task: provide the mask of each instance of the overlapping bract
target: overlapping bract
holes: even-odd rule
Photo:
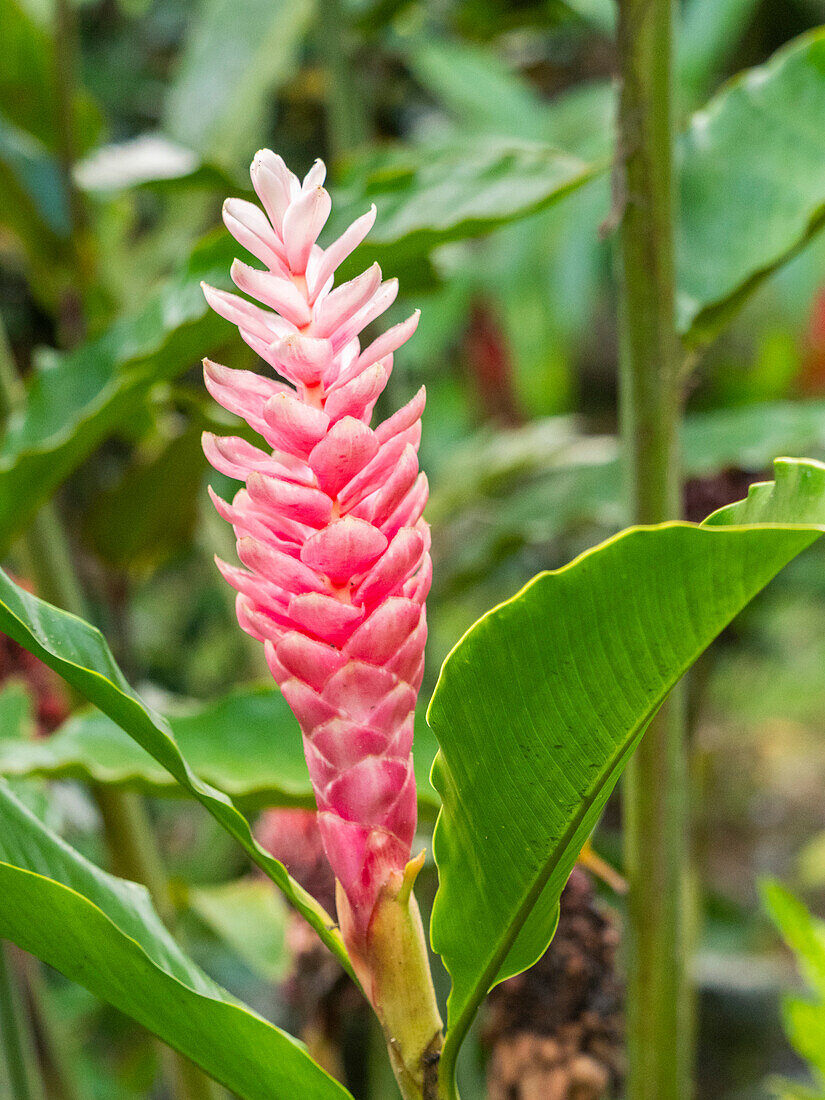
[[[378,264],[333,290],[335,269],[363,239],[376,219],[374,206],[324,250],[316,242],[331,210],[320,160],[300,183],[274,152],[257,153],[251,169],[252,182],[266,213],[251,203],[231,198],[224,204],[224,223],[237,240],[266,266],[265,272],[235,260],[231,276],[239,289],[270,308],[265,309],[238,296],[203,286],[208,302],[288,384],[205,361],[205,384],[218,402],[247,421],[271,449],[260,449],[238,437],[204,436],[204,450],[213,467],[246,484],[230,504],[213,494],[218,512],[234,526],[242,569],[219,561],[224,578],[237,590],[237,614],[243,629],[264,643],[269,667],[301,725],[325,849],[351,909],[348,919],[364,932],[382,884],[408,861],[417,815],[412,763],[413,711],[422,676],[426,625],[425,601],[431,578],[428,528],[421,516],[429,491],[417,457],[424,392],[374,429],[369,426],[373,408],[389,377],[395,350],[414,332],[419,315],[389,329],[362,350],[358,335],[396,299],[397,281],[383,281]]]

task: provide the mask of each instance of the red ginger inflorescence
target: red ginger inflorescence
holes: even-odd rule
[[[301,183],[276,154],[264,149],[253,160],[250,178],[266,213],[250,202],[230,198],[223,207],[226,227],[268,269],[263,271],[236,260],[230,272],[237,287],[270,309],[204,285],[211,308],[238,327],[243,340],[289,384],[204,361],[206,385],[219,404],[242,417],[267,442],[267,451],[236,437],[204,436],[204,452],[215,469],[246,483],[230,504],[213,494],[216,510],[233,525],[243,569],[218,561],[223,576],[237,591],[237,613],[242,628],[264,643],[269,667],[301,726],[325,851],[351,911],[338,916],[363,937],[382,887],[408,864],[416,821],[416,795],[411,753],[415,702],[422,679],[426,630],[425,602],[431,579],[429,528],[421,516],[429,490],[417,456],[425,391],[375,428],[369,427],[374,404],[388,382],[395,350],[415,332],[418,314],[384,332],[362,350],[358,334],[388,308],[397,295],[397,280],[383,281],[378,264],[333,290],[335,270],[366,236],[375,219],[374,206],[324,250],[316,242],[332,208],[323,163],[318,160]]]

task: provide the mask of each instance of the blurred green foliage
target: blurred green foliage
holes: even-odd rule
[[[353,265],[377,261],[402,283],[393,321],[421,306],[420,330],[397,359],[385,402],[395,406],[425,382],[429,395],[421,457],[431,479],[435,567],[426,701],[442,659],[469,624],[543,568],[560,564],[624,522],[616,438],[616,328],[611,234],[622,199],[610,189],[615,56],[613,0],[335,0],[54,0],[0,0],[0,316],[26,392],[14,394],[0,447],[0,539],[5,563],[26,578],[25,534],[43,503],[58,507],[92,612],[128,673],[179,727],[208,779],[210,751],[236,739],[234,759],[267,781],[245,787],[246,807],[307,798],[297,739],[258,766],[267,727],[290,732],[274,690],[254,720],[231,709],[260,700],[261,655],[236,628],[231,596],[215,573],[211,555],[231,556],[231,536],[210,513],[205,484],[231,493],[232,484],[208,472],[197,443],[200,430],[238,426],[204,395],[197,362],[205,355],[250,368],[255,358],[202,302],[199,280],[225,285],[235,247],[218,227],[223,197],[250,192],[246,168],[257,147],[271,145],[299,170],[324,155],[339,222],[376,201],[379,221]],[[711,511],[783,452],[825,457],[825,152],[820,121],[825,103],[821,0],[682,0],[679,44],[681,325],[694,347],[686,361],[688,501]],[[756,868],[792,877],[813,892],[825,881],[811,834],[825,829],[825,816],[799,771],[825,778],[821,557],[811,556],[733,628],[740,645],[718,647],[694,681],[700,872],[709,892],[699,970],[722,940],[734,967],[763,945],[752,912]],[[55,828],[98,861],[107,858],[86,780],[129,782],[147,793],[187,943],[213,975],[279,1020],[292,1010],[271,992],[280,944],[228,936],[227,913],[243,911],[252,928],[268,898],[196,806],[161,799],[159,771],[99,713],[74,713],[52,743],[31,741],[33,722],[19,678],[0,698],[0,762]],[[158,1096],[158,1054],[146,1038],[76,987],[50,974],[45,995],[71,1032],[69,1061],[83,1098]],[[764,1064],[703,1032],[702,1058],[716,1069],[704,1097],[761,1096],[759,1078],[788,1056]],[[422,727],[417,764],[427,824],[435,804],[425,776],[433,742]],[[747,1050],[770,1050],[756,1023]],[[615,845],[609,814],[599,843]],[[731,1074],[751,1058],[744,1082]]]

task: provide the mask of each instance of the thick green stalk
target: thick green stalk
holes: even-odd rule
[[[355,922],[345,894],[338,883],[337,904],[342,933],[357,977],[382,1027],[392,1068],[403,1100],[439,1100],[438,1070],[442,1043],[442,1023],[437,1006],[423,927],[413,887],[424,861],[424,851],[408,863],[404,873],[394,872],[381,891],[367,929],[363,931]]]
[[[70,220],[73,255],[73,279],[62,289],[59,314],[59,330],[62,344],[72,347],[83,339],[85,328],[83,292],[88,283],[88,261],[87,220],[82,197],[73,181],[73,169],[77,154],[77,146],[75,128],[74,95],[78,57],[78,37],[74,8],[71,0],[54,0],[54,107],[56,120],[58,161]]]
[[[618,38],[621,85],[616,196],[621,206],[621,409],[633,521],[647,525],[678,518],[680,485],[678,439],[680,402],[680,346],[675,326],[673,120],[673,0],[620,0]],[[685,1100],[690,1094],[689,997],[685,961],[685,886],[688,864],[687,760],[683,700],[675,692],[651,724],[627,772],[624,789],[626,870],[629,883],[627,943],[627,1035],[629,1062],[627,1100]]]
[[[37,1066],[33,1042],[14,982],[5,944],[0,941],[0,1037],[6,1061],[11,1094],[15,1100],[44,1100],[45,1094]]]
[[[48,1095],[56,1100],[83,1100],[80,1083],[75,1080],[75,1045],[70,1022],[54,1003],[54,999],[38,960],[29,956],[25,970],[25,983],[31,1009],[44,1055],[43,1077]]]

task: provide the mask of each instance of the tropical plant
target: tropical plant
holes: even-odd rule
[[[705,108],[679,121],[710,90],[753,5],[686,3],[677,51],[670,2],[594,3],[557,4],[561,25],[615,40],[622,77],[618,106],[606,82],[546,101],[482,42],[489,4],[472,5],[479,42],[458,40],[463,16],[424,34],[403,4],[206,3],[183,51],[157,134],[105,145],[101,108],[72,82],[75,9],[60,0],[55,29],[35,4],[0,0],[10,40],[0,70],[0,222],[55,343],[21,383],[14,339],[0,343],[5,432],[0,445],[0,545],[29,586],[0,570],[0,631],[51,670],[61,713],[56,734],[34,739],[27,693],[13,682],[0,696],[0,935],[135,1020],[179,1054],[164,1069],[168,1090],[183,1100],[212,1095],[215,1081],[241,1098],[350,1096],[324,1045],[298,1041],[200,963],[203,928],[268,981],[285,973],[286,905],[309,927],[374,1009],[404,1098],[457,1098],[462,1046],[490,989],[533,966],[552,942],[566,880],[625,768],[629,1084],[631,1100],[668,1100],[689,1094],[691,1035],[686,961],[687,753],[680,679],[741,610],[825,530],[825,465],[815,458],[779,458],[745,497],[695,524],[680,521],[680,479],[740,463],[761,471],[780,453],[823,451],[821,401],[680,416],[687,372],[770,276],[818,236],[824,199],[825,32],[813,30],[715,92]],[[623,440],[589,435],[561,416],[432,450],[434,546],[426,519],[428,422],[453,433],[448,383],[432,368],[425,391],[393,363],[450,357],[449,333],[468,326],[482,361],[491,331],[497,393],[513,415],[568,409],[574,349],[610,282],[598,222],[618,239]],[[238,669],[272,678],[197,705],[145,688],[118,593],[193,542],[195,530],[216,554],[247,641],[227,623],[226,589],[204,570],[184,586],[195,626],[155,659],[163,679],[222,689]],[[270,150],[255,155],[250,193],[239,172],[277,90],[301,70],[305,38],[330,78],[326,111],[337,176],[328,192],[320,160],[300,179]],[[371,147],[357,51],[381,53],[438,101],[444,125]],[[235,871],[251,861],[259,875],[218,884],[169,880],[143,796],[176,800]],[[18,986],[34,1005],[38,984],[8,947],[0,955],[0,1020],[12,1093],[26,1100],[40,1088]],[[476,575],[480,594],[439,628],[450,648],[436,682],[424,664],[432,554],[443,563],[444,607]],[[79,779],[91,793],[109,853],[65,831],[43,780]],[[289,807],[320,874],[310,882],[252,820],[262,807]],[[61,1037],[41,1012],[37,1032],[61,1097],[79,1090],[60,1065]],[[217,511],[233,527],[242,568],[227,561],[226,528],[202,514],[201,432]],[[770,902],[790,939],[816,939],[799,911],[774,888]],[[420,292],[423,308],[364,338],[399,293]],[[161,596],[143,617],[152,638],[183,609]],[[564,563],[528,580],[519,572],[555,539]],[[210,228],[220,189],[225,223],[245,255]],[[89,564],[91,554],[111,598],[89,601]],[[581,525],[610,535],[579,553]],[[219,409],[187,371],[203,355],[206,387]],[[501,364],[500,333],[513,348],[514,378]],[[815,1022],[815,1006],[787,1010]]]

